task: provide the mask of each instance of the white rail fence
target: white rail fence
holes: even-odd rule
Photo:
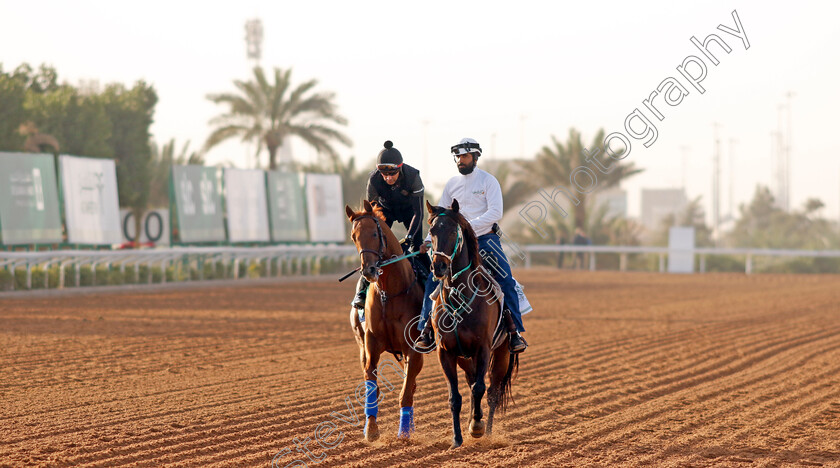
[[[153,273],[159,276],[159,282],[166,283],[168,267],[179,266],[185,281],[205,279],[205,265],[212,265],[209,271],[216,272],[219,265],[223,268],[222,277],[236,279],[240,277],[240,265],[244,264],[246,276],[252,265],[261,265],[268,276],[280,276],[284,271],[299,275],[315,274],[319,260],[330,259],[337,263],[350,265],[349,261],[355,260],[356,250],[354,246],[328,245],[305,245],[289,246],[280,246],[247,248],[235,247],[180,247],[163,249],[104,251],[73,250],[29,252],[0,252],[0,274],[4,270],[11,273],[11,286],[14,290],[15,276],[20,272],[25,272],[25,289],[33,289],[33,271],[43,272],[43,288],[48,288],[50,281],[49,269],[57,270],[56,288],[64,288],[68,281],[67,271],[72,269],[75,276],[73,284],[80,285],[82,269],[87,266],[92,277],[91,284],[96,285],[96,270],[119,271],[123,278],[130,278],[132,283],[152,283]],[[146,278],[141,278],[141,271],[145,273]]]
[[[247,277],[253,265],[261,266],[262,276],[279,276],[284,274],[307,275],[319,272],[318,266],[322,260],[331,259],[335,268],[349,270],[358,265],[358,253],[353,245],[285,245],[279,246],[246,248],[238,247],[178,247],[165,249],[102,251],[73,250],[29,252],[0,252],[0,273],[10,272],[12,290],[18,274],[24,274],[23,289],[33,289],[33,270],[43,275],[43,288],[49,288],[51,272],[58,274],[53,287],[64,288],[68,283],[68,271],[72,270],[72,284],[80,286],[83,267],[87,267],[92,279],[91,284],[96,285],[97,270],[110,272],[119,270],[121,278],[128,278],[134,283],[153,283],[153,273],[159,276],[159,282],[166,282],[170,267],[179,266],[182,281],[205,280],[205,271],[216,272],[220,265],[224,274],[212,276],[239,279],[243,263]],[[699,272],[706,272],[706,256],[713,255],[745,256],[745,274],[753,273],[753,257],[821,257],[840,258],[840,251],[784,250],[728,248],[698,248],[687,250],[677,250],[664,247],[584,246],[562,245],[529,245],[506,249],[514,267],[519,266],[517,259],[524,260],[524,267],[531,267],[533,254],[589,253],[589,270],[596,270],[596,254],[619,254],[619,271],[627,271],[628,255],[638,254],[659,255],[659,272],[666,271],[666,260],[669,254],[690,254],[695,257],[699,256]],[[213,265],[208,271],[206,264]]]
[[[813,258],[817,257],[840,258],[840,250],[792,250],[770,249],[732,248],[711,248],[673,249],[666,247],[616,246],[584,246],[562,245],[530,245],[521,247],[522,254],[526,268],[531,267],[532,263],[532,254],[561,253],[589,253],[589,270],[596,271],[596,254],[619,254],[619,271],[627,271],[627,257],[631,254],[648,254],[659,255],[659,271],[663,273],[666,269],[666,258],[671,254],[691,254],[693,258],[699,257],[699,273],[706,273],[706,257],[710,255],[721,256],[745,256],[745,274],[753,274],[753,263],[754,257],[800,257]]]

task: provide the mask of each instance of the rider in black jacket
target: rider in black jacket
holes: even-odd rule
[[[390,229],[395,221],[400,222],[408,229],[403,246],[404,251],[418,251],[423,240],[423,207],[424,187],[418,170],[404,163],[400,152],[394,147],[392,141],[385,141],[383,150],[379,154],[377,160],[377,168],[370,173],[367,188],[367,199],[375,206],[380,206],[386,218],[386,222]],[[358,280],[356,294],[351,305],[358,309],[364,309],[366,294],[369,283],[363,276]]]

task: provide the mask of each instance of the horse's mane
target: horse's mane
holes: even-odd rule
[[[350,219],[351,223],[360,217],[365,215],[369,216],[372,215],[380,221],[380,227],[385,237],[385,243],[390,247],[397,244],[399,241],[396,237],[393,232],[388,226],[386,218],[383,212],[383,208],[378,205],[373,205],[372,212],[365,211],[363,206],[359,211],[355,211]]]
[[[372,213],[367,212],[363,208],[359,211],[355,211],[353,215],[350,219],[351,222],[355,221],[359,217],[365,215],[373,214],[377,218],[383,223],[387,223],[382,207],[374,204]]]

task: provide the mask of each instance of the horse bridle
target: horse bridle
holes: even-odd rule
[[[360,257],[365,253],[371,253],[378,256],[378,260],[375,266],[379,267],[379,266],[385,258],[384,254],[385,250],[385,242],[383,233],[381,228],[380,221],[376,216],[370,215],[363,215],[359,216],[352,221],[355,223],[362,219],[371,219],[375,222],[377,230],[377,234],[379,239],[379,250],[377,251],[370,249],[361,249],[359,252]]]
[[[353,224],[362,219],[371,219],[376,223],[377,233],[380,243],[378,252],[371,249],[362,249],[359,251],[360,259],[363,254],[367,252],[377,255],[378,259],[375,265],[381,275],[382,271],[381,265],[385,257],[385,241],[379,218],[373,215],[362,215],[353,219]],[[385,305],[389,298],[396,297],[408,293],[416,281],[417,283],[417,277],[416,274],[414,279],[404,291],[394,295],[389,295],[385,290],[378,287],[382,304]],[[392,258],[397,256],[395,254]]]
[[[447,259],[452,264],[455,255],[459,252],[463,245],[463,235],[461,225],[456,223],[457,228],[457,232],[456,243],[454,247],[451,255],[447,255],[441,251],[438,251],[433,249],[431,250],[432,256],[439,255]],[[445,213],[440,213],[436,218],[441,216],[445,216]]]

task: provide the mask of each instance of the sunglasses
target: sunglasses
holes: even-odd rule
[[[391,164],[381,164],[376,167],[382,175],[387,176],[392,176],[398,174],[402,164],[397,165]]]

